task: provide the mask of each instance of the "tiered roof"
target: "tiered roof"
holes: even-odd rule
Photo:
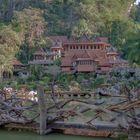
[[[101,66],[106,65],[104,66],[108,65],[109,65],[108,59],[106,55],[106,52],[102,50],[92,50],[94,51],[88,50],[83,50],[85,51],[81,50],[77,50],[79,51],[71,51],[66,53],[65,57],[61,59],[62,66],[71,66],[71,64],[73,61],[80,60],[91,60],[99,62],[99,65],[103,65]]]

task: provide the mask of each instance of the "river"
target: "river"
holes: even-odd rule
[[[28,132],[24,132],[10,131],[0,130],[0,140],[113,140],[115,139],[107,138],[95,138],[91,137],[75,136],[70,135],[56,134],[52,134],[45,136],[40,136],[34,133]]]

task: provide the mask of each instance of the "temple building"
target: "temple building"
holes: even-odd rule
[[[51,52],[54,54],[53,57],[54,60],[61,58],[61,54],[63,49],[63,43],[67,41],[68,40],[67,36],[50,36],[48,37],[52,45],[51,48]]]
[[[79,41],[73,40],[74,41],[70,40],[68,41],[63,43],[62,55],[61,60],[61,66],[62,72],[74,73],[75,72],[91,72],[102,73],[106,73],[112,69],[114,67],[124,67],[128,66],[128,62],[120,58],[118,52],[114,49],[112,48],[110,44],[107,43],[107,39],[105,38],[102,38],[102,39],[104,39],[104,43],[99,37],[98,40],[94,41],[84,40],[77,40]]]
[[[93,40],[83,37],[78,40],[74,38],[69,38],[69,39],[65,36],[51,36],[47,38],[51,41],[51,46],[50,50],[45,51],[45,50],[40,48],[33,53],[30,61],[26,65],[16,60],[13,63],[13,73],[11,73],[4,71],[3,74],[3,78],[5,79],[9,79],[23,75],[27,75],[31,72],[29,72],[29,67],[32,65],[40,65],[44,66],[45,70],[47,69],[49,65],[53,65],[55,59],[60,59],[61,63],[61,71],[66,73],[87,72],[87,73],[92,72],[103,74],[105,74],[108,72],[113,68],[120,67],[125,67],[129,66],[127,61],[122,59],[116,49],[111,46],[108,42],[108,39],[105,37],[98,37]]]
[[[21,75],[28,75],[28,65],[26,64],[22,64],[20,61],[16,60],[13,62],[13,76],[16,77],[17,77]]]
[[[44,66],[53,64],[53,53],[51,52],[46,52],[42,49],[35,51],[32,55],[32,59],[27,63],[30,65],[37,65],[35,64],[40,65],[44,65]]]

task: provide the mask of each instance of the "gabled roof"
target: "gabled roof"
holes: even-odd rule
[[[48,38],[53,41],[56,42],[66,42],[68,40],[67,36],[49,36]]]
[[[108,42],[108,38],[106,37],[97,37],[96,39],[90,38],[87,36],[85,35],[79,38],[72,37],[68,39],[64,42],[62,43],[65,44],[97,44],[98,45],[99,44],[103,44],[107,46],[111,46],[110,45]]]
[[[68,52],[66,53],[64,58],[61,59],[62,66],[71,66],[71,63],[74,61],[81,60],[79,61],[84,60],[92,60],[98,62],[100,66],[108,66],[109,64],[108,57],[107,59],[106,52],[102,50],[77,50],[79,51]]]

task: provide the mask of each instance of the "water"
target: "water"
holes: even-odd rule
[[[6,131],[0,130],[0,140],[114,140],[110,138],[95,138],[91,137],[75,136],[70,135],[56,134],[52,134],[45,136],[40,136],[34,133],[28,132],[20,132],[10,131]]]

